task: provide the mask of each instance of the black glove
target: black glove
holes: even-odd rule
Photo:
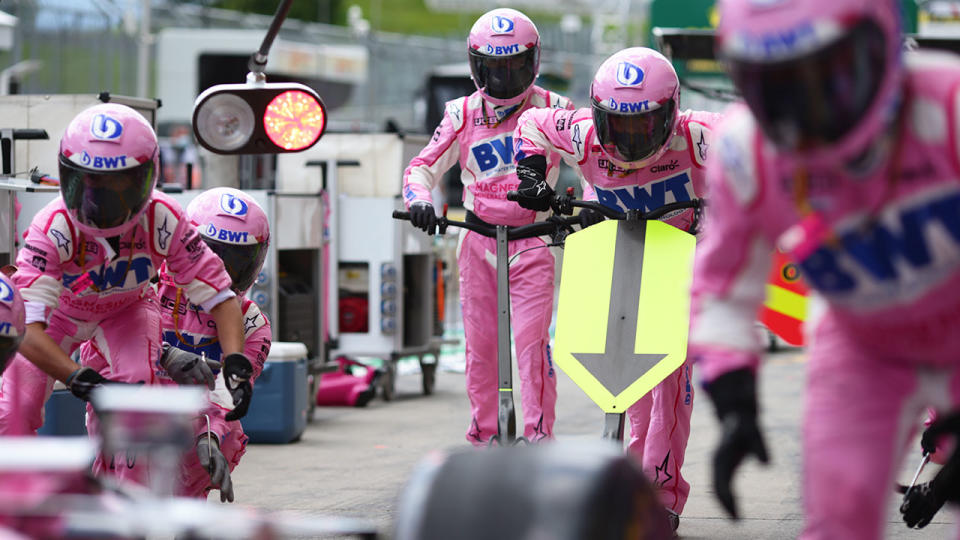
[[[429,203],[419,201],[412,204],[409,210],[411,223],[416,227],[421,229],[429,235],[435,235],[437,228],[437,219],[433,205]]]
[[[605,217],[602,213],[586,208],[582,208],[579,213],[581,228],[582,230],[590,226],[603,221]]]
[[[252,395],[252,386],[249,380],[252,376],[253,370],[251,363],[242,353],[233,353],[224,357],[222,371],[226,387],[232,396],[235,408],[226,414],[225,419],[231,421],[240,419],[247,413]]]
[[[755,375],[748,369],[740,369],[722,375],[705,387],[715,405],[717,414],[722,424],[721,438],[713,457],[713,482],[716,495],[725,510],[735,519],[739,519],[736,503],[731,484],[735,470],[748,455],[754,454],[761,463],[768,463],[768,454],[757,421],[757,404]]]
[[[960,451],[954,450],[951,456],[930,482],[916,485],[907,493],[900,507],[900,511],[907,526],[911,528],[921,528],[927,525],[946,502],[960,503]],[[956,411],[934,421],[924,432],[921,438],[921,445],[925,452],[932,453],[936,448],[937,439],[944,434],[960,435],[960,411]]]
[[[214,489],[219,489],[221,502],[234,502],[234,496],[230,474],[229,465],[222,453],[215,437],[211,437],[209,441],[206,435],[199,437],[196,449],[200,464],[210,474],[210,484]]]
[[[82,367],[71,373],[65,383],[67,387],[73,395],[85,401],[90,401],[93,390],[100,387],[109,381],[94,370],[88,367]]]
[[[923,528],[929,523],[946,501],[946,498],[932,487],[933,481],[916,485],[907,493],[899,509],[907,526],[911,528]]]
[[[517,163],[516,173],[520,181],[517,191],[518,197],[516,202],[523,208],[536,211],[545,211],[550,209],[550,204],[554,197],[554,190],[545,182],[546,168],[546,161],[544,156],[535,155],[524,158]]]
[[[215,387],[215,376],[210,366],[202,357],[193,353],[181,350],[164,342],[160,358],[160,364],[167,372],[173,381],[182,385],[206,385],[211,392]]]
[[[900,507],[900,511],[907,526],[911,528],[922,528],[930,522],[945,502],[960,503],[960,453],[954,451],[953,455],[930,482],[916,485],[907,493]]]

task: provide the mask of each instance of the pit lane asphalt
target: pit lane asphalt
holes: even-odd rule
[[[377,398],[365,408],[320,408],[299,442],[283,445],[251,445],[233,476],[238,503],[276,510],[293,510],[305,513],[368,518],[376,522],[388,538],[399,492],[415,464],[431,450],[467,447],[464,435],[469,419],[469,404],[465,394],[463,374],[440,371],[434,395],[422,396],[419,375],[402,375],[397,380],[397,398],[390,403]],[[735,486],[743,519],[737,523],[727,520],[713,496],[709,480],[709,457],[718,435],[713,408],[703,391],[696,393],[691,433],[683,471],[692,488],[679,530],[682,539],[795,539],[802,528],[800,438],[801,397],[805,376],[803,351],[794,349],[767,355],[761,377],[762,420],[773,462],[768,468],[751,461],[744,466]],[[560,440],[600,437],[603,413],[559,370],[556,436]],[[923,530],[908,530],[897,513],[898,501],[892,490],[887,512],[886,538],[915,540],[951,537],[956,518],[945,509]],[[902,465],[899,480],[908,484],[919,460],[919,444],[917,455]],[[932,474],[929,466],[921,480]]]

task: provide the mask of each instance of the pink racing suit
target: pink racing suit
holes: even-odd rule
[[[181,219],[181,209],[173,199],[155,190],[147,209],[134,226],[111,245],[106,239],[85,236],[72,226],[61,197],[51,201],[33,219],[17,258],[18,270],[13,278],[25,301],[28,322],[46,322],[48,334],[68,355],[84,342],[90,342],[89,366],[111,380],[149,384],[157,382],[153,372],[160,345],[160,320],[156,297],[150,283],[161,263],[166,262],[176,280],[200,303],[210,308],[231,297],[230,280],[219,258],[209,250],[189,222]],[[53,380],[19,353],[5,371],[0,392],[0,434],[34,433],[42,424],[42,408],[52,390]]]
[[[583,108],[575,111],[532,110],[524,113],[519,120],[516,134],[518,159],[528,156],[558,153],[568,165],[574,167],[593,188],[596,196],[586,193],[585,198],[597,199],[602,204],[622,211],[636,209],[647,212],[669,203],[703,197],[704,192],[705,161],[711,138],[710,127],[718,121],[717,114],[695,111],[679,113],[673,135],[667,143],[669,147],[660,160],[650,166],[634,170],[624,170],[609,161],[601,149],[594,130],[591,109]],[[632,430],[629,448],[641,462],[643,469],[657,487],[663,504],[678,514],[682,512],[689,492],[689,485],[680,473],[690,430],[693,390],[690,380],[690,365],[685,364],[627,410]],[[665,217],[664,221],[684,230],[690,229],[694,210],[684,210]]]
[[[12,472],[8,471],[0,472],[0,540],[23,538],[45,539],[52,538],[64,538],[66,534],[64,518],[48,504],[45,512],[34,513],[53,497],[64,495],[86,495],[93,496],[99,488],[88,476],[85,470],[39,471]]]
[[[217,330],[214,318],[201,307],[189,301],[183,288],[176,285],[163,269],[160,274],[159,297],[164,341],[180,349],[198,354],[204,353],[207,358],[220,361],[222,357],[222,350],[217,338]],[[232,398],[226,388],[222,377],[216,377],[216,390],[210,394],[210,406],[205,412],[209,418],[211,432],[218,438],[221,451],[228,462],[231,473],[243,456],[248,437],[244,434],[240,420],[228,421],[224,417],[233,407]],[[252,385],[261,372],[271,347],[271,327],[266,317],[253,301],[243,297],[241,301],[245,338],[244,354],[251,360],[253,374],[250,380]],[[181,495],[195,497],[205,497],[209,491],[209,474],[201,466],[195,449],[191,449],[185,456],[179,486]],[[161,384],[175,384],[158,364],[155,373]],[[207,429],[206,420],[202,419],[197,426],[197,436],[205,435]]]
[[[870,540],[882,537],[887,504],[907,445],[926,406],[948,410],[960,404],[960,334],[954,329],[960,313],[960,153],[957,104],[960,97],[960,62],[954,56],[924,52],[907,54],[903,107],[889,145],[877,144],[876,160],[866,156],[860,170],[838,166],[830,170],[806,170],[787,160],[765,141],[746,108],[735,105],[717,131],[717,147],[707,171],[710,202],[706,227],[709,232],[696,256],[691,353],[699,362],[703,379],[708,382],[733,369],[758,369],[761,354],[753,326],[756,312],[764,298],[765,278],[775,244],[785,249],[801,266],[801,276],[826,299],[826,311],[812,329],[803,435],[805,528],[800,538]],[[812,212],[803,212],[798,193],[804,191]]]
[[[533,222],[537,214],[506,200],[506,193],[520,185],[515,173],[513,132],[521,112],[534,107],[569,109],[573,107],[568,99],[535,86],[530,96],[517,106],[494,107],[483,100],[479,92],[447,102],[444,115],[429,144],[411,161],[404,174],[403,196],[407,207],[418,201],[432,203],[430,192],[447,170],[459,161],[464,189],[464,207],[487,224],[517,226]],[[511,264],[510,277],[512,324],[520,383],[525,438],[532,441],[552,438],[556,398],[556,379],[550,355],[548,330],[552,315],[554,258],[548,249],[533,249],[522,254]],[[472,421],[465,438],[475,445],[484,445],[497,432],[498,400],[497,347],[496,321],[496,239],[465,231],[460,236],[458,259],[460,271],[460,290],[466,345],[466,385],[471,404]],[[546,244],[539,237],[509,242],[510,257],[518,252]],[[548,182],[555,186],[559,173],[559,157],[555,155],[548,163]]]

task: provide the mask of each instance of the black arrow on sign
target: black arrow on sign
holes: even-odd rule
[[[603,353],[571,353],[614,397],[618,395],[664,358],[668,354],[638,354],[634,352],[638,319],[646,221],[630,222],[618,222],[615,247],[611,293],[605,348]]]

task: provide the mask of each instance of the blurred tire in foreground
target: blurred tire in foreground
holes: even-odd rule
[[[588,441],[488,449],[467,449],[431,453],[418,464],[400,495],[394,529],[393,540],[621,540],[659,540],[673,537],[664,509],[638,465],[615,445],[602,441]]]

